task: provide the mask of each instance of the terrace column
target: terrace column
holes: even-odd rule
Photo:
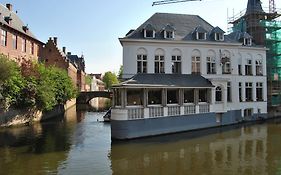
[[[184,99],[184,89],[179,89],[179,99],[180,111],[180,115],[184,115],[184,105],[183,107]]]
[[[121,89],[121,107],[124,108],[127,106],[127,89],[125,88],[123,89]]]
[[[149,118],[150,117],[149,114],[149,108],[147,107],[148,103],[148,89],[144,88],[143,91],[143,100],[144,114],[144,118]]]
[[[162,89],[162,100],[163,110],[163,114],[164,116],[168,116],[168,112],[167,101],[167,89]]]
[[[253,101],[257,101],[256,96],[256,82],[253,82],[252,87],[252,93]]]
[[[199,89],[195,89],[194,92],[194,96],[195,100],[194,98],[195,108],[195,112],[196,114],[199,113],[199,103],[198,105],[199,101]]]

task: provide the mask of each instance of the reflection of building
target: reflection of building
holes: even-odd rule
[[[242,120],[255,120],[259,117],[266,117],[267,112],[266,59],[266,49],[262,47],[256,47],[252,41],[252,36],[245,32],[236,31],[227,35],[218,27],[214,27],[200,17],[195,15],[156,13],[135,30],[131,30],[125,37],[120,39],[123,49],[123,78],[128,80],[114,87],[114,108],[111,115],[112,137],[119,139],[131,138],[155,135],[225,125],[237,123]]]
[[[13,12],[12,4],[6,4],[6,7],[1,4],[0,5],[0,43],[0,53],[6,55],[13,60],[19,63],[21,63],[23,59],[26,60],[32,60],[37,61],[40,55],[40,51],[43,47],[43,43],[36,38],[31,31],[28,26],[23,23],[17,14],[17,12]]]
[[[186,133],[180,134],[177,136],[173,135],[163,136],[136,141],[132,141],[132,143],[113,143],[111,149],[111,163],[113,172],[117,174],[202,174],[214,174],[218,175],[229,174],[242,174],[240,175],[258,174],[262,175],[269,174],[268,159],[268,151],[269,146],[267,140],[270,136],[267,134],[268,130],[266,125],[258,125],[256,126],[239,128],[221,133],[217,131],[217,133],[209,134],[206,136],[196,137],[196,132],[193,134],[190,133],[190,138],[185,138]]]
[[[85,87],[85,71],[84,73],[85,65],[83,56],[79,57],[76,55],[71,55],[71,53],[70,52],[66,53],[66,49],[64,46],[61,51],[58,47],[57,41],[57,37],[52,38],[50,37],[48,41],[42,51],[42,61],[44,61],[46,65],[53,65],[66,71],[68,75],[72,80],[73,84],[76,86],[79,91],[84,91]]]

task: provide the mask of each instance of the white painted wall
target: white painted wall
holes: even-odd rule
[[[180,50],[182,54],[182,74],[191,74],[192,62],[191,57],[194,50],[199,51],[201,56],[201,75],[212,80],[213,85],[221,85],[225,91],[224,92],[224,100],[226,100],[227,81],[231,81],[232,97],[232,102],[228,102],[224,101],[224,110],[235,110],[240,109],[253,108],[256,114],[259,108],[262,113],[267,113],[267,95],[266,72],[266,48],[246,47],[239,44],[220,42],[176,41],[137,40],[127,39],[120,39],[123,46],[123,61],[124,71],[123,78],[129,78],[137,73],[137,55],[139,49],[143,49],[147,52],[148,66],[148,73],[154,73],[154,61],[155,51],[158,49],[163,49],[165,54],[165,73],[171,73],[172,69],[172,65],[171,58],[173,50],[176,49]],[[253,92],[254,102],[239,102],[239,82],[242,82],[242,94],[245,95],[245,82],[253,82]],[[214,51],[216,60],[216,68],[217,74],[207,74],[207,69],[206,58],[209,50]],[[231,74],[222,74],[222,66],[220,61],[221,53],[227,53],[230,55],[231,65]],[[263,96],[264,102],[256,102],[255,96],[256,92],[256,82],[263,82]],[[262,60],[263,66],[263,76],[256,76],[255,61],[257,60]],[[249,76],[245,75],[245,65],[248,59],[252,59],[252,69],[253,75]],[[238,75],[238,64],[242,59],[242,71],[243,75]],[[217,109],[214,102],[212,109],[216,112],[222,106],[219,103]]]

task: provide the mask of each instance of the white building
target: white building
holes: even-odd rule
[[[256,47],[252,41],[252,37],[248,33],[235,32],[227,35],[218,27],[214,27],[200,17],[195,15],[156,13],[139,27],[135,30],[131,30],[125,37],[119,39],[123,47],[123,65],[124,67],[123,78],[128,79],[137,74],[137,79],[133,78],[116,87],[121,91],[123,86],[123,92],[116,92],[115,97],[120,97],[120,101],[124,101],[121,108],[115,108],[116,115],[113,114],[112,119],[118,121],[121,115],[123,116],[122,120],[130,120],[131,108],[142,106],[140,107],[143,112],[139,112],[131,119],[140,118],[150,118],[151,111],[149,98],[147,94],[153,83],[153,80],[145,85],[141,82],[136,82],[134,89],[140,84],[144,90],[143,100],[144,104],[133,103],[128,105],[128,100],[135,97],[127,97],[131,94],[125,92],[132,87],[132,81],[136,81],[140,80],[139,76],[147,76],[144,74],[153,74],[158,78],[163,78],[164,83],[167,76],[182,77],[181,81],[185,81],[183,75],[200,75],[211,82],[212,86],[204,92],[206,96],[207,101],[201,101],[201,96],[199,91],[202,87],[192,87],[193,91],[191,91],[193,100],[189,100],[183,96],[187,87],[190,91],[191,87],[169,86],[164,87],[165,91],[161,94],[166,100],[158,104],[163,108],[160,116],[173,116],[169,111],[169,105],[178,105],[179,107],[173,110],[176,116],[186,115],[184,106],[191,103],[195,105],[195,114],[202,112],[215,114],[216,122],[221,122],[225,114],[231,111],[240,111],[232,115],[238,115],[243,120],[255,120],[262,115],[265,116],[267,112],[266,58],[266,48]],[[166,89],[178,88],[176,104],[169,104],[169,95]],[[200,103],[205,102],[208,104],[207,111],[200,110]]]

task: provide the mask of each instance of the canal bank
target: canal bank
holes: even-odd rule
[[[0,174],[97,174],[200,174],[233,174],[252,175],[277,174],[281,173],[281,154],[279,150],[281,143],[280,135],[281,125],[281,119],[273,120],[259,124],[235,125],[231,127],[218,128],[209,130],[204,130],[193,132],[188,132],[122,142],[111,142],[110,125],[100,122],[104,113],[94,112],[88,112],[88,110],[77,111],[76,108],[72,108],[66,114],[44,123],[38,123],[33,125],[16,128],[0,128]]]

